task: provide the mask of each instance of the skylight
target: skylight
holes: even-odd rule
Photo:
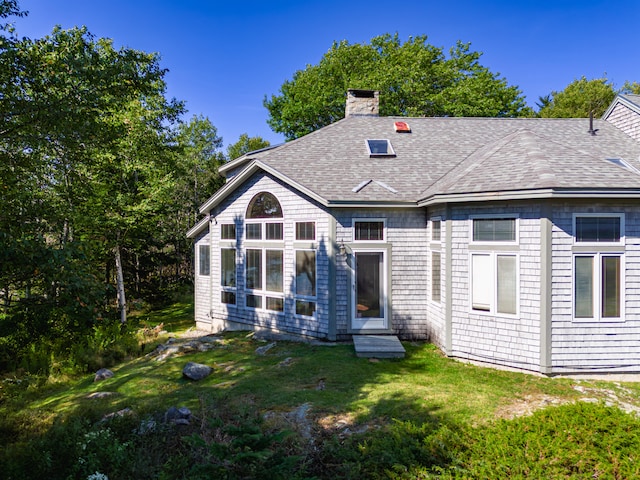
[[[366,142],[370,157],[381,156],[395,156],[395,153],[393,149],[389,140],[385,139],[367,139]]]
[[[633,166],[624,160],[619,158],[606,158],[606,161],[630,171],[636,174],[640,174],[640,170]]]

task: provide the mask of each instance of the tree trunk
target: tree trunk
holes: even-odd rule
[[[117,295],[118,305],[120,312],[121,323],[125,324],[127,320],[126,307],[126,301],[124,283],[122,263],[121,259],[120,250],[120,246],[115,246],[114,251],[116,270]]]

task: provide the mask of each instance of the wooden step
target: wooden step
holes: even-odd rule
[[[353,335],[353,341],[357,357],[372,358],[404,358],[406,352],[397,336],[391,335]]]

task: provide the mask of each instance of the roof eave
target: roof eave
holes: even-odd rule
[[[209,216],[207,216],[195,224],[191,229],[187,231],[186,236],[188,238],[193,238],[196,236],[207,227],[210,220]]]
[[[499,201],[530,200],[558,198],[577,198],[600,199],[604,198],[627,199],[640,199],[640,190],[633,189],[540,189],[538,190],[504,191],[490,192],[465,193],[443,194],[437,194],[417,202],[419,207],[426,207],[444,203],[457,203]]]
[[[618,103],[622,104],[634,111],[640,114],[640,105],[638,105],[628,98],[623,94],[618,94],[609,106],[605,112],[602,116],[602,120],[606,120],[615,108]]]
[[[327,205],[328,207],[337,208],[417,208],[418,204],[414,201],[377,201],[355,200],[351,201],[341,200],[330,200]]]

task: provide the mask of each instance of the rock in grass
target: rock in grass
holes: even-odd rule
[[[189,425],[191,417],[191,412],[188,408],[184,407],[177,408],[172,406],[165,412],[164,419],[165,423],[170,423],[178,425]]]
[[[104,368],[100,368],[96,373],[94,378],[94,382],[96,382],[110,378],[114,376],[114,374],[111,370]]]
[[[212,368],[206,365],[192,362],[188,362],[183,369],[183,376],[191,380],[198,381],[204,379],[212,373]]]
[[[266,345],[257,348],[255,352],[258,355],[262,356],[266,354],[271,348],[275,347],[276,344],[277,343],[273,342]]]

